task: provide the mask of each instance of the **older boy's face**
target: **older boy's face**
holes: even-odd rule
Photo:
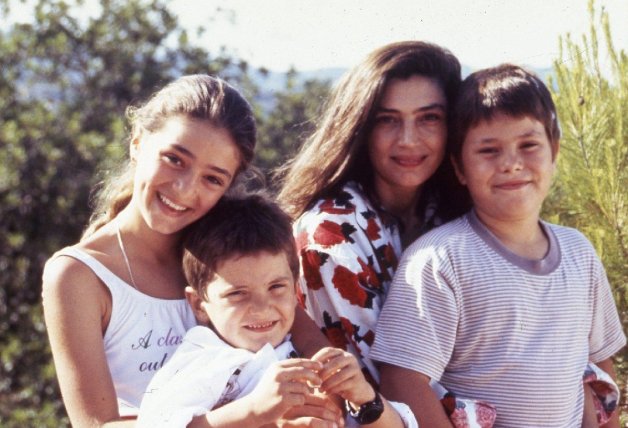
[[[461,156],[462,165],[457,165],[456,172],[461,182],[468,188],[478,215],[485,220],[510,222],[524,220],[537,220],[544,199],[548,193],[555,168],[555,158],[552,154],[551,145],[542,123],[529,117],[515,118],[499,114],[489,122],[482,122],[468,132],[463,144]]]
[[[272,254],[267,252],[227,259],[218,266],[214,280],[207,286],[207,300],[201,304],[216,333],[224,340],[233,346],[256,352],[269,342],[274,348],[282,342],[293,324],[296,303],[295,284],[285,253]]]

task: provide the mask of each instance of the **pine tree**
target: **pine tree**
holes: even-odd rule
[[[612,40],[608,13],[603,10],[597,13],[594,0],[589,0],[590,30],[577,44],[569,35],[560,39],[560,56],[554,63],[555,79],[550,80],[561,126],[562,136],[556,185],[545,209],[548,219],[579,229],[590,239],[605,265],[625,332],[628,325],[628,58],[625,51],[615,49]],[[616,370],[625,398],[628,393],[626,382],[628,375],[628,349],[616,358]],[[628,402],[623,398],[624,407]]]

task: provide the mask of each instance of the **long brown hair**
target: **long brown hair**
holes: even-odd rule
[[[287,212],[296,219],[317,200],[334,192],[348,181],[354,180],[362,185],[367,195],[373,195],[372,184],[372,168],[367,151],[367,140],[372,129],[376,109],[380,102],[389,81],[396,78],[403,79],[416,75],[432,78],[440,85],[446,96],[448,105],[452,105],[461,79],[460,63],[454,55],[445,49],[433,44],[419,41],[405,41],[386,45],[372,52],[360,63],[346,73],[332,93],[323,113],[317,129],[305,142],[295,157],[285,166],[277,171],[276,177],[283,182],[278,198]]]
[[[227,130],[234,140],[241,154],[241,163],[238,172],[243,172],[249,165],[253,157],[256,140],[256,124],[250,105],[237,90],[221,79],[207,75],[190,75],[181,77],[155,93],[143,106],[127,108],[127,115],[132,127],[130,138],[132,139],[141,132],[155,132],[161,129],[168,118],[175,116],[184,116],[209,122],[213,126]],[[131,199],[133,188],[134,164],[129,161],[124,165],[122,170],[107,179],[95,197],[95,207],[88,226],[83,236],[87,237],[111,220],[128,205]]]

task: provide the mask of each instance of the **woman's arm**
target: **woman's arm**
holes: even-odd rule
[[[300,306],[297,306],[295,314],[295,319],[291,331],[291,340],[296,348],[303,357],[310,358],[321,349],[330,345],[331,344],[315,323]]]
[[[408,405],[414,414],[418,422],[420,427],[445,428],[453,428],[439,400],[432,390],[429,383],[430,379],[426,376],[420,373],[411,370],[388,364],[383,364],[379,365],[381,381],[380,386],[381,393],[390,400],[402,402]]]
[[[60,387],[67,413],[73,426],[101,426],[107,422],[120,421],[121,426],[132,426],[133,422],[120,420],[116,396],[106,359],[103,340],[103,322],[106,317],[108,293],[89,269],[74,259],[67,257],[58,257],[48,263],[44,271],[42,295],[46,327]]]

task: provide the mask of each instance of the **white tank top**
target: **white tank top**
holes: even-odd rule
[[[67,247],[58,252],[54,256],[70,256],[82,262],[90,268],[110,290],[112,298],[112,307],[110,320],[104,336],[104,345],[107,360],[117,396],[119,411],[121,416],[137,415],[144,391],[155,373],[173,354],[187,330],[196,325],[193,313],[185,299],[160,299],[143,294],[114,274],[96,259],[79,248]]]

